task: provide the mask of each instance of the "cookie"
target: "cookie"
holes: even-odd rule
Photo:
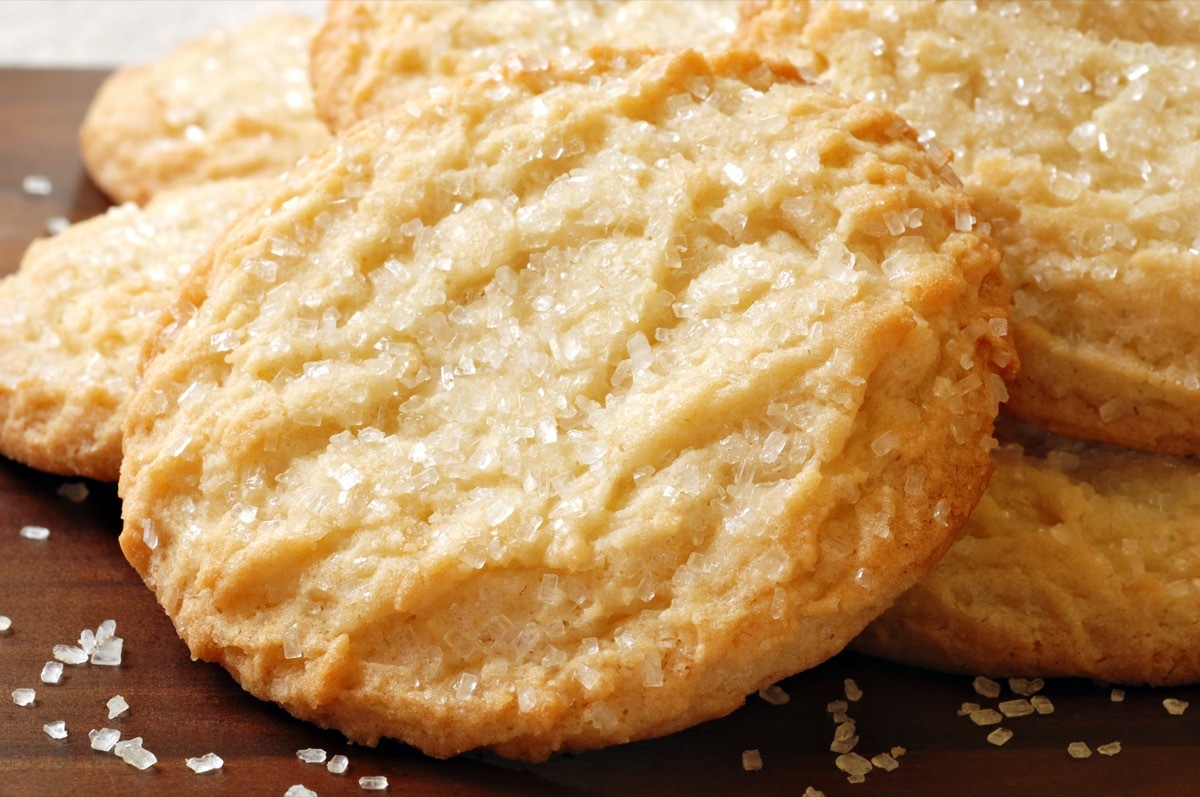
[[[593,45],[609,44],[625,47],[685,47],[713,51],[724,48],[737,25],[738,3],[730,0],[632,0],[623,3],[606,0],[503,0],[476,0],[448,3],[439,0],[385,1],[334,0],[312,47],[312,77],[318,113],[334,131],[345,129],[358,120],[417,98],[457,77],[491,67],[514,49],[532,56],[548,56]]]
[[[835,96],[745,52],[716,56],[595,50],[560,61],[512,61],[420,104],[363,123],[287,178],[280,189],[233,225],[185,284],[175,319],[154,336],[125,430],[123,551],[155,592],[195,657],[221,663],[251,692],[364,744],[393,736],[440,757],[482,746],[521,760],[656,736],[735,710],[747,694],[833,655],[944,552],[981,493],[990,468],[990,428],[1004,382],[994,362],[1011,363],[1006,294],[993,241],[967,228],[968,198],[938,173],[904,121],[884,109]],[[888,232],[890,218],[904,218],[904,234]]]
[[[291,167],[297,159],[327,142],[330,134],[315,114],[308,76],[308,50],[318,23],[303,15],[278,15],[232,31],[218,31],[185,45],[156,63],[119,70],[101,85],[79,132],[84,164],[95,183],[114,200],[143,203],[164,188],[225,178],[275,175]]]
[[[1194,66],[1200,48],[1178,41],[1198,29],[1184,24],[1195,4],[1097,3],[768,3],[751,6],[739,40],[784,58],[790,53],[838,90],[887,104],[912,122],[955,168],[1005,253],[1004,270],[1014,292],[1014,336],[1022,363],[1006,409],[1055,432],[1169,454],[1200,453],[1200,345],[1195,320],[1200,314],[1200,177],[1200,78]],[[1074,19],[1080,30],[1055,24]],[[1132,39],[1111,38],[1126,29]]]
[[[157,313],[168,306],[181,278],[262,183],[254,180],[232,180],[166,191],[142,209],[129,203],[30,244],[17,272],[0,281],[0,453],[43,471],[116,481],[121,457],[121,424],[133,386],[140,349]]]
[[[1200,462],[1057,438],[1024,425],[998,432],[1006,444],[995,451],[996,473],[960,539],[927,578],[869,627],[854,645],[864,652],[944,670],[997,677],[1076,676],[1118,683],[1168,685],[1200,681],[1200,504]]]

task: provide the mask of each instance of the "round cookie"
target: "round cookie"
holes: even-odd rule
[[[1191,4],[1100,3],[769,3],[752,6],[738,41],[780,56],[794,55],[840,91],[889,105],[911,122],[949,159],[1005,252],[1003,269],[1014,291],[1014,337],[1023,363],[1006,410],[1059,433],[1171,454],[1200,453],[1200,340],[1195,322],[1200,309],[1200,138],[1200,75],[1194,67],[1200,48],[1180,41],[1197,29],[1184,23]],[[1054,23],[1072,20],[1083,27],[1077,31]],[[1124,29],[1131,39],[1111,38]]]
[[[1200,681],[1200,475],[1196,461],[1058,438],[1010,421],[999,433],[1006,444],[994,452],[996,471],[962,538],[924,580],[870,626],[854,644],[860,651],[932,668],[997,677],[1076,676],[1118,683],[1168,685]]]
[[[0,281],[0,454],[47,472],[116,481],[121,457],[121,424],[133,386],[139,353],[157,314],[169,305],[182,277],[253,195],[266,187],[261,180],[230,180],[166,191],[142,209],[130,203],[71,226],[54,236],[31,243],[17,272]]]
[[[143,203],[164,188],[225,178],[275,175],[291,167],[299,158],[328,141],[329,132],[315,114],[308,76],[308,50],[318,24],[307,16],[286,14],[266,18],[237,30],[216,32],[187,44],[153,64],[121,69],[105,81],[94,98],[80,131],[81,152],[88,172],[97,185],[114,200]]]
[[[448,3],[441,0],[334,0],[313,44],[311,70],[318,114],[337,132],[363,118],[402,105],[459,76],[490,68],[513,49],[529,55],[551,56],[593,45],[660,48],[685,47],[709,51],[723,49],[732,35],[738,19],[738,3],[730,0],[630,0],[621,3],[608,0],[502,0],[468,0]]]
[[[735,710],[747,694],[829,657],[926,571],[951,542],[985,486],[1002,363],[1014,361],[1006,333],[1008,300],[993,242],[968,228],[969,202],[928,160],[908,125],[888,111],[835,96],[747,53],[658,55],[597,49],[557,62],[512,61],[419,105],[365,122],[288,177],[279,190],[233,225],[185,283],[177,318],[151,340],[143,380],[127,416],[121,544],[197,658],[223,663],[249,691],[364,744],[394,736],[440,757],[482,746],[521,760],[659,735]],[[906,220],[903,234],[887,230],[893,215]]]

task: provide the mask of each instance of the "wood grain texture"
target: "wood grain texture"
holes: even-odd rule
[[[373,749],[347,745],[340,736],[292,719],[276,707],[248,697],[220,667],[192,662],[165,616],[118,551],[120,503],[111,485],[90,484],[90,497],[77,504],[55,494],[63,481],[0,459],[0,613],[12,619],[11,631],[0,633],[0,797],[41,797],[45,795],[282,795],[292,784],[303,783],[321,795],[361,795],[359,776],[386,775],[393,795],[559,795],[801,795],[809,785],[834,795],[1186,795],[1200,792],[1194,765],[1200,750],[1200,688],[1128,689],[1124,703],[1110,703],[1108,689],[1083,681],[1051,681],[1043,691],[1056,705],[1055,714],[1004,720],[1015,737],[1001,749],[986,743],[987,732],[956,713],[962,701],[996,704],[974,694],[969,678],[925,672],[848,654],[782,683],[791,702],[775,707],[752,695],[743,710],[667,738],[525,766],[478,754],[440,762],[392,742]],[[107,203],[83,173],[75,146],[75,132],[102,72],[0,70],[0,275],[14,271],[24,248],[54,215],[80,219],[101,211]],[[869,757],[898,745],[907,749],[896,772],[872,772],[864,785],[848,784],[828,749],[835,728],[825,705],[842,697],[843,678],[854,678],[865,696],[850,707],[861,739],[856,751]],[[41,684],[38,675],[56,643],[74,643],[82,629],[115,618],[126,650],[122,667],[68,666],[60,685]],[[142,739],[160,762],[144,773],[89,747],[87,730],[107,726]],[[317,746],[351,758],[345,776],[297,760],[295,750]],[[1121,754],[1074,761],[1065,750],[1075,740],[1093,747],[1120,740]],[[183,759],[213,751],[226,759],[223,770],[198,776],[185,767]],[[54,190],[46,198],[22,193],[21,179],[32,173],[50,177]],[[132,706],[125,716],[108,721],[105,702],[120,693]],[[8,695],[21,686],[38,690],[34,707],[17,707]],[[52,529],[47,541],[24,540],[18,530],[31,523]],[[1183,716],[1169,716],[1161,704],[1167,696],[1192,702]],[[65,719],[69,738],[52,741],[41,726]],[[742,751],[760,750],[762,771],[743,771]]]

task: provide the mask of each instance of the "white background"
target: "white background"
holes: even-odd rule
[[[275,11],[286,10],[300,11],[320,20],[327,4],[322,0],[0,0],[0,66],[59,67],[110,67],[151,61],[164,55],[178,44],[218,28],[234,27]]]

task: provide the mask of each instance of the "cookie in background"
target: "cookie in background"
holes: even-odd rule
[[[710,52],[725,48],[738,20],[738,3],[730,0],[631,0],[623,3],[604,0],[466,0],[458,3],[435,0],[336,0],[329,5],[327,20],[315,38],[312,53],[312,77],[318,114],[337,132],[361,119],[416,99],[460,76],[492,67],[512,52],[542,58],[599,44],[627,48],[657,48],[688,47]]]
[[[299,14],[272,16],[234,30],[215,32],[182,46],[155,63],[121,69],[105,81],[92,103],[80,131],[81,152],[88,172],[97,185],[114,200],[143,203],[162,189],[223,178],[269,176],[291,168],[299,158],[327,142],[331,136],[314,111],[308,69],[310,44],[318,22]]]
[[[1171,454],[1200,453],[1200,163],[1200,86],[1195,3],[1089,2],[881,2],[859,3],[750,3],[736,43],[796,61],[838,91],[890,106],[920,130],[930,149],[952,164],[1005,253],[1003,268],[1014,293],[1014,337],[1022,363],[1005,409],[1012,414],[1062,434]]]
[[[128,203],[30,244],[17,272],[0,280],[0,453],[37,469],[59,474],[84,476],[104,481],[116,481],[121,457],[121,430],[126,406],[133,390],[138,359],[145,337],[192,265],[253,196],[264,190],[269,181],[234,179],[164,191],[143,207]]]

